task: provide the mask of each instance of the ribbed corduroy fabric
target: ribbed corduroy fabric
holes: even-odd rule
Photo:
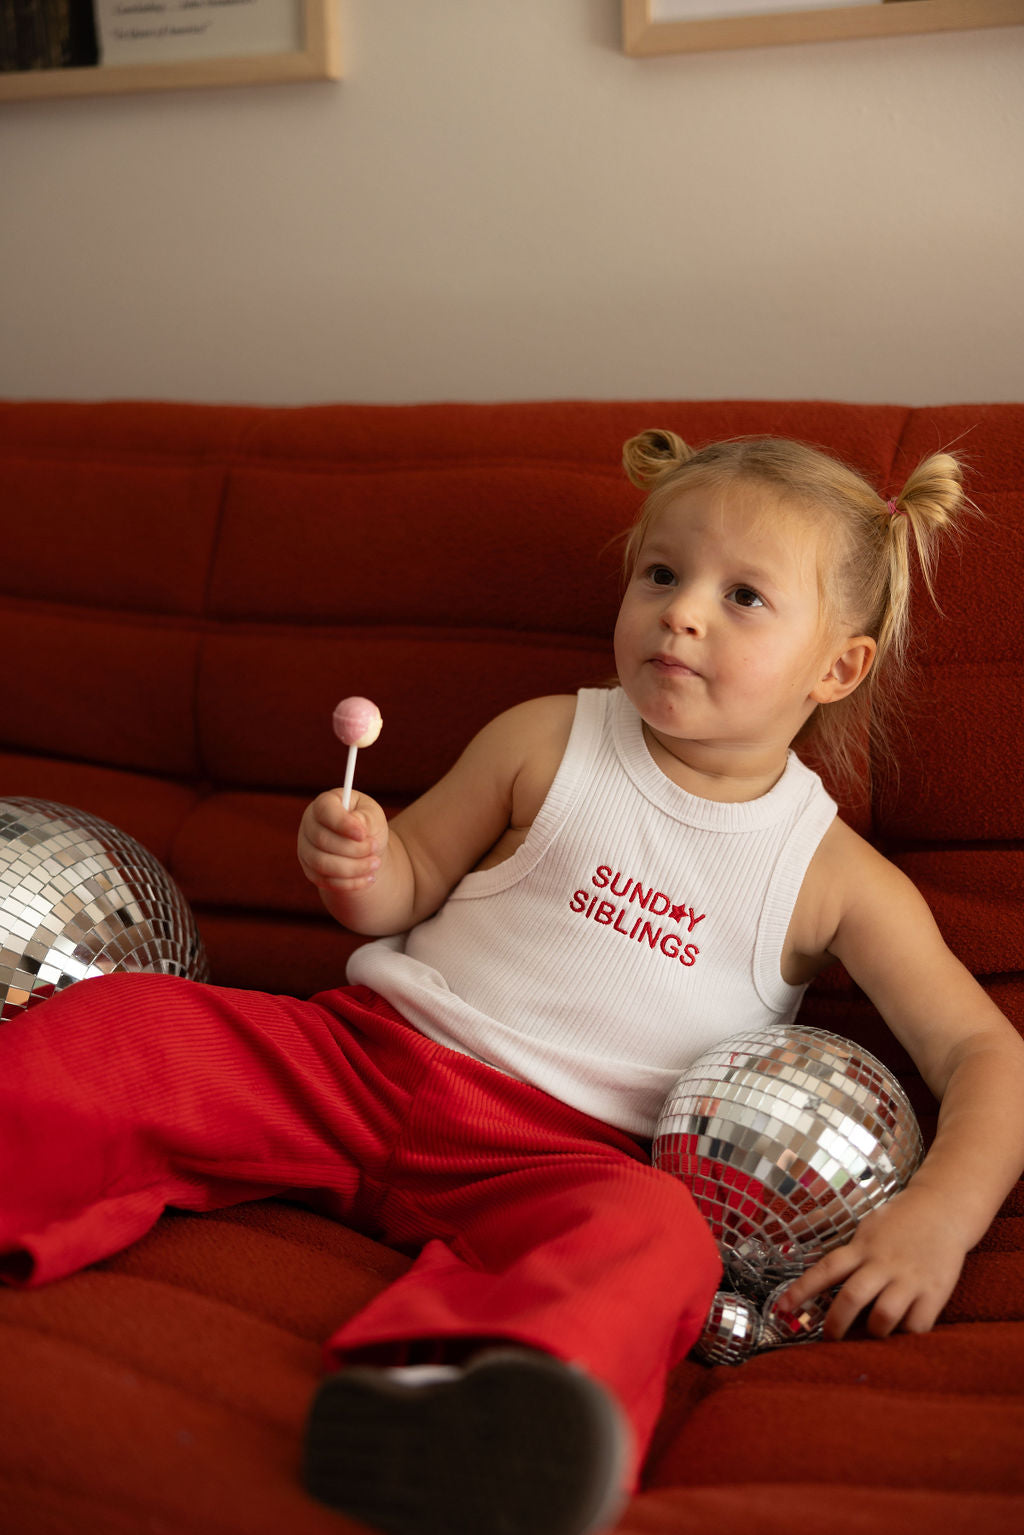
[[[423,1037],[370,992],[344,989],[302,1001],[129,973],[82,982],[0,1030],[0,1278],[33,1287],[109,1255],[147,1233],[167,1207],[206,1211],[272,1194],[292,1194],[388,1243],[419,1253],[413,1266],[327,1342],[326,1359],[335,1366],[354,1354],[396,1361],[427,1345],[437,1352],[503,1338],[579,1363],[613,1392],[631,1421],[638,1467],[662,1403],[666,1376],[697,1337],[721,1271],[709,1231],[683,1185],[651,1167],[644,1147],[537,1090]]]
[[[768,794],[746,803],[717,803],[693,796],[671,782],[653,761],[644,740],[641,719],[622,690],[582,689],[567,750],[543,807],[513,859],[463,878],[437,915],[402,937],[359,948],[349,961],[348,979],[374,988],[430,1037],[535,1084],[586,1113],[647,1138],[681,1070],[704,1049],[734,1034],[794,1017],[806,988],[784,983],[779,967],[789,922],[807,865],[837,809],[818,778],[791,753],[784,773]]]

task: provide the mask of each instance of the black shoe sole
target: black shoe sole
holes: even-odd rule
[[[327,1378],[316,1393],[307,1428],[304,1471],[305,1486],[316,1498],[388,1535],[585,1535],[606,1528],[622,1507],[627,1439],[623,1419],[608,1393],[588,1376],[542,1353],[509,1350],[481,1354],[453,1379],[410,1387],[382,1370],[352,1368]]]

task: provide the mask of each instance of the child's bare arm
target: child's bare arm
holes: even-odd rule
[[[1024,1166],[1024,1041],[944,943],[927,904],[909,879],[846,828],[839,837],[844,872],[833,871],[842,907],[829,948],[869,996],[912,1057],[940,1104],[938,1131],[931,1150],[905,1190],[863,1220],[851,1242],[820,1261],[788,1289],[788,1300],[795,1310],[816,1294],[841,1285],[827,1319],[826,1334],[841,1338],[859,1314],[869,1309],[868,1328],[875,1335],[930,1329],[952,1292],[968,1250],[980,1240]]]
[[[474,738],[449,773],[389,823],[379,805],[367,795],[355,794],[350,812],[343,809],[340,790],[326,791],[306,809],[299,829],[299,862],[333,916],[354,931],[370,935],[400,933],[435,912],[461,877],[473,868],[511,825],[531,822],[561,759],[571,726],[575,700],[564,696],[532,700],[497,717]]]

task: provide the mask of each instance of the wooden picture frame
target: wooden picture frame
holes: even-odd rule
[[[851,39],[1024,24],[1024,0],[879,0],[875,3],[824,8],[791,4],[775,12],[717,18],[653,20],[651,0],[622,0],[622,31],[624,52],[637,58],[674,53],[744,48],[828,40]],[[729,9],[741,9],[743,0],[732,0]]]
[[[295,50],[282,53],[258,53],[229,57],[220,55],[176,61],[60,69],[40,69],[0,73],[0,101],[260,84],[341,79],[341,53],[336,0],[293,0],[301,43]]]

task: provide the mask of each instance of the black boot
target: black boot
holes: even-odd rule
[[[510,1349],[479,1354],[464,1367],[389,1369],[353,1367],[326,1378],[316,1393],[306,1431],[304,1484],[318,1499],[388,1535],[584,1535],[607,1528],[622,1507],[629,1433],[618,1408],[606,1390],[581,1371],[540,1352]]]

